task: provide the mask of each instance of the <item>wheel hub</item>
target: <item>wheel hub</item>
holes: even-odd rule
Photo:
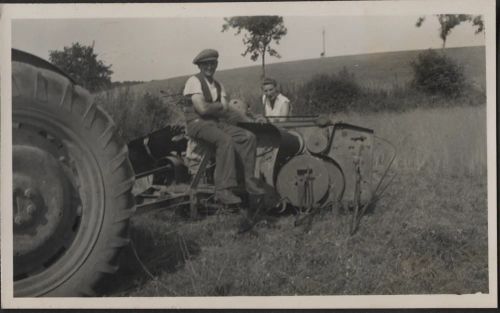
[[[14,214],[13,212],[14,225],[17,227],[25,227],[33,223],[34,219],[42,210],[42,204],[37,201],[40,197],[38,194],[35,196],[31,188],[22,189],[24,188],[15,188],[13,193],[14,195]],[[14,180],[19,180],[19,178],[14,177]]]
[[[75,223],[77,216],[77,194],[68,176],[64,163],[56,146],[44,137],[25,130],[16,130],[13,145],[13,220],[14,240],[14,256],[16,260],[15,275],[36,271],[43,268],[63,252],[65,248],[73,238]]]

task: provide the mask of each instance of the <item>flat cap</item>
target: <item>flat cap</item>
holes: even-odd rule
[[[217,60],[219,55],[217,50],[211,49],[204,49],[206,50],[202,50],[193,60],[193,64],[197,64],[209,61],[213,61]]]

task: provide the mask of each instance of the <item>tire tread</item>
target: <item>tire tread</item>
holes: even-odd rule
[[[92,95],[82,87],[74,84],[67,78],[56,72],[27,63],[13,62],[12,80],[13,100],[14,106],[16,96],[28,97],[54,111],[56,107],[70,113],[69,115],[80,120],[83,126],[87,128],[99,144],[101,150],[95,158],[100,158],[99,164],[105,184],[106,191],[105,202],[109,205],[105,209],[105,220],[94,248],[90,253],[92,261],[87,260],[71,278],[42,295],[51,296],[91,296],[95,295],[94,287],[105,273],[115,273],[118,267],[114,263],[117,255],[123,247],[129,244],[128,233],[129,220],[135,211],[135,205],[132,195],[124,202],[117,202],[112,200],[131,192],[134,180],[134,174],[128,156],[128,149],[117,134],[117,130],[110,116],[94,103]],[[103,124],[104,129],[98,129],[97,119]],[[49,94],[54,90],[59,90],[60,94]],[[76,110],[77,105],[86,106],[80,110]],[[26,95],[26,90],[32,90],[33,94]],[[39,99],[45,93],[47,99]],[[48,88],[53,85],[59,88]],[[121,207],[113,204],[120,203]],[[117,151],[116,155],[112,155]]]

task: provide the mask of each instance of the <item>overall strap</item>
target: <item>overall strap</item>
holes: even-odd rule
[[[189,95],[184,97],[182,109],[184,113],[185,119],[188,124],[192,121],[201,117],[199,115],[195,110],[191,99],[191,95]],[[200,81],[202,92],[206,102],[210,103],[214,102],[209,88],[207,83],[203,75],[200,73],[194,76]],[[221,101],[221,87],[220,83],[215,80],[214,81],[217,91],[217,97],[216,101]]]
[[[205,101],[210,103],[213,102],[217,102],[221,100],[221,86],[219,82],[214,79],[214,83],[217,90],[217,99],[213,100],[210,90],[206,81],[205,78],[201,72],[194,76],[196,76],[200,82],[203,94]]]

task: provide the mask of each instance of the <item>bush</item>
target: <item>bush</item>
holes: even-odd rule
[[[315,76],[301,87],[297,91],[297,102],[295,106],[295,113],[327,113],[344,111],[353,105],[362,95],[362,90],[355,80],[353,74],[348,72],[345,66],[341,71],[335,74],[326,75],[324,74]]]
[[[137,95],[131,91],[129,87],[119,88],[102,93],[96,96],[96,102],[110,114],[123,137],[127,142],[131,140],[148,134],[164,127],[168,124],[177,124],[182,123],[182,113],[177,99],[171,98],[162,98],[153,94],[148,93]]]
[[[463,67],[445,55],[430,49],[419,54],[417,60],[410,63],[414,73],[413,86],[417,89],[432,95],[436,95],[438,94],[450,97],[456,98],[462,95],[463,91],[466,86],[466,82]]]

